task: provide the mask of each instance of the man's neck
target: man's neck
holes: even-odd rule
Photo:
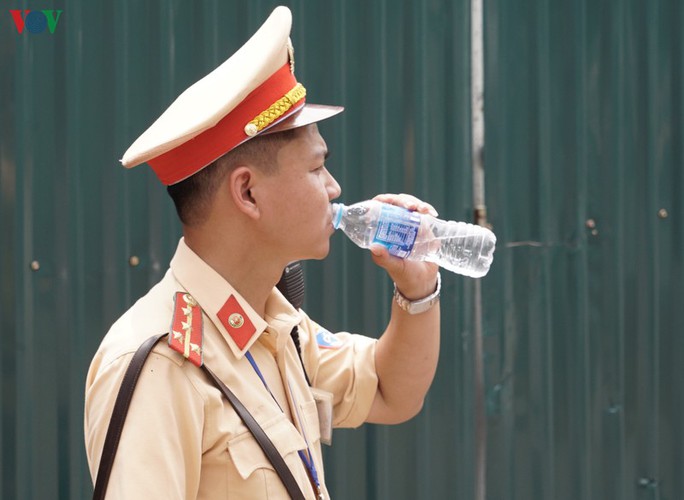
[[[286,263],[281,264],[279,259],[263,254],[262,247],[255,242],[242,238],[238,241],[222,241],[214,234],[204,231],[195,231],[184,229],[185,243],[205,262],[228,282],[250,305],[263,319],[265,312],[266,303],[273,288],[279,280]]]

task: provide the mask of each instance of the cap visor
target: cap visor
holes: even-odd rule
[[[300,127],[326,119],[342,112],[345,107],[314,104],[306,103],[300,110],[271,126],[263,131],[258,135],[265,135],[273,133],[280,132]]]

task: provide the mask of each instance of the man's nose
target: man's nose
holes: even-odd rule
[[[327,188],[330,200],[338,198],[341,194],[341,188],[339,184],[329,171],[328,172],[326,168],[326,171],[328,175]]]

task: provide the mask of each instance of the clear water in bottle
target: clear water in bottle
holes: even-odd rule
[[[375,243],[387,247],[391,255],[411,260],[432,262],[447,270],[463,275],[476,278],[486,275],[492,262],[497,237],[487,228],[463,222],[447,221],[374,200],[369,200],[348,206],[338,203],[332,204],[334,228],[342,230],[355,244],[366,249]]]

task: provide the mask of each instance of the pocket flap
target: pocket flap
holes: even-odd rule
[[[228,441],[228,451],[238,472],[243,479],[247,479],[256,469],[265,468],[275,470],[250,431],[249,430]],[[262,425],[263,429],[283,458],[287,460],[288,456],[306,448],[306,443],[292,423],[282,414],[278,414]]]

